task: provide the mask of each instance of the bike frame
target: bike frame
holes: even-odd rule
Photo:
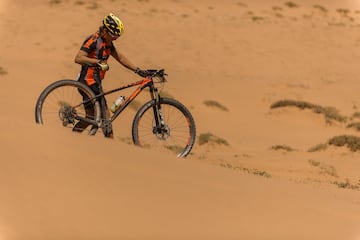
[[[154,85],[153,78],[147,77],[142,80],[128,84],[112,90],[104,92],[99,94],[94,97],[82,102],[80,105],[90,102],[110,94],[126,89],[137,86],[140,86],[135,90],[131,94],[123,103],[120,108],[116,110],[110,118],[105,120],[113,122],[127,107],[144,89],[148,87],[149,89],[151,100],[155,100],[157,104],[155,104],[154,110],[154,114],[156,126],[159,126],[159,122],[163,122],[158,119],[162,119],[159,115],[161,114],[160,103],[160,96],[157,89]],[[101,126],[101,122],[99,123],[93,120],[78,116],[75,119],[84,121],[96,126]]]

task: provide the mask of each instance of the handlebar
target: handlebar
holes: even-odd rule
[[[165,77],[166,76],[169,74],[166,74],[164,69],[157,70],[155,69],[146,69],[147,73],[148,73],[146,77],[153,78],[155,77],[160,79],[160,82],[165,82],[167,81]],[[102,69],[98,66],[96,65],[90,65],[87,67],[91,68],[100,69],[98,70]]]
[[[157,70],[155,69],[148,69],[147,72],[149,73],[147,77],[154,78],[152,77],[156,77],[159,78],[161,82],[166,82],[166,80],[165,76],[167,76],[167,74],[166,74],[164,69]]]

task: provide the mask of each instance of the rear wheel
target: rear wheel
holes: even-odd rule
[[[157,126],[155,118],[156,108],[154,100],[150,101],[141,107],[135,116],[132,128],[132,133],[134,144],[143,147],[169,152],[174,152],[179,157],[186,157],[190,152],[195,142],[196,136],[196,129],[194,120],[189,110],[181,103],[173,99],[163,98],[160,99],[161,111],[164,122]]]
[[[35,117],[36,123],[52,127],[73,128],[78,121],[79,117],[86,118],[85,108],[83,102],[83,96],[94,99],[95,95],[91,89],[84,84],[73,80],[60,80],[51,84],[43,90],[37,101],[35,109]],[[92,120],[99,121],[100,117],[100,105],[98,101],[92,101],[87,104],[93,107],[94,111]]]

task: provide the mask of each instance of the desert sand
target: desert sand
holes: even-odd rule
[[[0,117],[1,145],[0,172],[0,240],[82,239],[317,239],[359,240],[360,236],[360,155],[357,150],[329,144],[329,139],[341,136],[360,136],[356,128],[360,103],[359,89],[360,35],[360,0],[304,0],[300,1],[264,0],[197,0],[72,1],[68,0],[0,0],[0,69],[2,113]],[[197,142],[191,154],[185,159],[133,146],[131,142],[131,121],[135,114],[133,110],[126,111],[115,123],[115,139],[105,139],[100,132],[94,137],[37,125],[34,118],[35,103],[42,90],[51,83],[60,79],[75,79],[81,67],[74,63],[74,57],[86,36],[96,31],[103,17],[110,12],[118,15],[125,23],[125,34],[115,42],[115,46],[137,65],[143,68],[165,68],[168,74],[168,82],[163,91],[185,104],[191,111],[196,121],[198,138],[207,134],[214,136],[215,141]],[[110,69],[104,82],[107,89],[136,80],[137,76],[110,59]],[[342,120],[326,118],[323,112],[291,106],[270,108],[281,99],[336,109]]]

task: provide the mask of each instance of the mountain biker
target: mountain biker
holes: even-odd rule
[[[102,24],[97,31],[86,38],[75,58],[75,63],[81,64],[81,70],[77,81],[84,83],[91,88],[95,95],[102,93],[101,81],[103,80],[106,72],[110,69],[107,61],[110,56],[114,57],[120,64],[139,75],[143,77],[147,76],[147,71],[141,69],[133,64],[121,53],[114,46],[113,41],[120,37],[124,32],[124,26],[121,20],[113,14],[110,13],[104,17]],[[90,124],[84,121],[80,121],[73,126],[73,131],[78,132],[84,131]],[[94,109],[92,104],[90,103],[85,104],[86,117],[90,118],[94,118]],[[106,101],[103,96],[100,101],[102,111],[101,114],[103,119],[108,113],[108,109]],[[113,132],[110,124],[109,130],[103,134],[107,137],[113,137]],[[92,126],[89,135],[94,135],[97,130],[97,126]],[[84,101],[88,99],[85,93],[79,91],[82,96]]]

